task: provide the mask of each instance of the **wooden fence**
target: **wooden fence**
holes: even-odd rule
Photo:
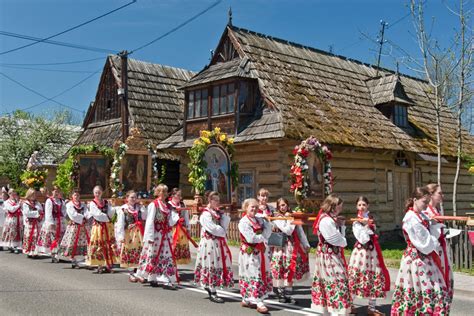
[[[461,234],[452,238],[447,239],[450,250],[450,255],[453,269],[473,269],[473,246],[470,241],[468,234],[469,226],[461,226],[455,228],[462,229]]]

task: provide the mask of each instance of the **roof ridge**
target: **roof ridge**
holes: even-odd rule
[[[197,73],[195,71],[179,67],[157,63],[150,62],[136,59],[127,57],[129,58],[126,58],[130,61],[139,63],[162,67],[166,68],[182,70],[188,72],[195,74]],[[121,57],[114,54],[109,54],[108,57],[116,57],[111,59],[119,58]]]

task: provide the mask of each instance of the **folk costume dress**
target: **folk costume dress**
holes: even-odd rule
[[[318,242],[315,261],[315,270],[311,289],[312,299],[312,309],[324,315],[332,314],[343,315],[347,315],[351,313],[352,302],[347,273],[347,268],[344,256],[344,248],[347,244],[345,236],[345,226],[338,227],[335,219],[323,212],[315,223],[314,230],[318,237]]]
[[[118,253],[114,233],[114,227],[110,220],[113,216],[115,212],[107,200],[103,199],[101,204],[98,200],[92,200],[89,205],[89,213],[93,221],[92,227],[90,233],[90,239],[88,247],[88,252],[86,261],[86,265],[91,266],[105,266],[110,269],[112,265],[118,263],[117,257]]]
[[[178,273],[174,256],[172,250],[172,228],[179,219],[178,215],[170,210],[164,202],[159,199],[155,199],[148,207],[148,212],[145,227],[143,241],[143,249],[141,253],[139,265],[137,271],[136,276],[151,282],[170,283],[174,283],[178,281]]]
[[[309,259],[305,249],[309,248],[310,246],[306,236],[301,226],[291,224],[290,221],[282,220],[276,220],[271,223],[273,223],[274,231],[281,232],[287,235],[287,241],[285,247],[273,247],[273,250],[271,258],[271,269],[273,280],[273,286],[278,288],[291,287],[294,281],[305,281],[309,276],[310,269],[309,266]],[[276,216],[282,216],[280,213]]]
[[[173,231],[173,243],[172,245],[177,264],[187,264],[191,262],[191,257],[190,253],[189,242],[195,243],[192,239],[190,235],[190,229],[189,214],[188,210],[180,210],[180,208],[185,208],[185,204],[181,202],[181,203],[176,205],[171,199],[168,203],[170,209],[178,214],[180,219],[178,221]]]
[[[259,204],[259,209],[257,210],[257,214],[259,214],[269,216],[274,216],[275,210],[275,208],[267,204],[264,207],[260,208],[261,207]]]
[[[37,244],[38,252],[42,254],[47,255],[55,254],[64,234],[66,226],[66,221],[65,217],[66,213],[66,209],[63,199],[58,199],[48,198],[45,203],[45,219],[40,232]]]
[[[257,217],[251,218],[245,215],[240,221],[238,226],[240,234],[240,239],[241,243],[239,255],[239,283],[241,296],[243,301],[248,304],[261,304],[268,294],[272,292],[272,282],[270,266],[268,240],[272,231],[272,225],[267,221]]]
[[[375,233],[375,226],[371,224],[364,224],[357,221],[353,223],[353,233],[357,241],[354,246],[349,263],[348,271],[349,279],[349,284],[352,294],[362,298],[370,298],[368,299],[383,298],[386,296],[386,291],[390,291],[390,276],[383,259],[381,248],[378,241],[378,237]],[[358,211],[358,218],[362,219],[369,218],[368,213],[364,214]]]
[[[2,236],[0,246],[10,248],[18,248],[22,246],[22,210],[21,203],[12,199],[8,199],[8,200],[4,202],[4,209],[6,213],[5,217],[6,216],[3,228]]]
[[[448,315],[450,299],[444,278],[440,258],[436,251],[439,246],[438,238],[430,234],[429,227],[429,219],[422,213],[417,213],[413,209],[409,209],[405,215],[403,221],[402,229],[407,245],[400,264],[400,268],[395,285],[395,290],[393,294],[391,315]]]
[[[34,256],[38,255],[37,243],[42,222],[44,216],[43,209],[40,203],[36,201],[33,204],[29,201],[24,201],[22,204],[22,211],[24,219],[24,223],[23,244],[23,253],[29,256]]]
[[[445,280],[448,287],[448,294],[450,299],[450,303],[452,302],[454,281],[450,258],[450,253],[445,234],[446,232],[446,226],[441,222],[434,220],[430,220],[430,233],[438,239],[439,245],[436,250],[441,260],[441,264]],[[428,218],[433,218],[434,216],[438,216],[442,215],[435,208],[429,205],[423,212]]]
[[[204,209],[200,217],[201,235],[196,261],[195,270],[195,283],[211,290],[218,287],[233,287],[232,256],[226,240],[226,232],[230,222],[230,217],[214,210],[208,207]]]
[[[64,234],[58,249],[58,253],[57,254],[60,259],[75,261],[79,258],[85,258],[87,255],[89,240],[89,232],[86,225],[87,217],[89,216],[87,206],[83,203],[75,204],[72,200],[66,204],[66,212],[68,219],[68,223]]]
[[[124,268],[136,268],[139,263],[141,254],[143,247],[144,223],[146,219],[146,211],[144,207],[138,203],[133,207],[127,204],[123,205],[118,211],[116,237],[119,243],[123,242],[121,246],[119,261],[120,261],[120,266]]]

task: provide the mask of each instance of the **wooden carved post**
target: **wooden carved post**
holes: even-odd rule
[[[128,51],[123,51],[119,54],[121,58],[121,83],[122,87],[119,91],[121,108],[121,116],[122,130],[121,128],[122,136],[122,141],[124,144],[129,135],[129,124],[128,101]]]

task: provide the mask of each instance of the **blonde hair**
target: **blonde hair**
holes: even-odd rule
[[[218,196],[216,197],[220,197],[218,192],[214,191],[212,191],[208,194],[207,199],[209,204],[210,202],[211,201],[213,197]]]
[[[168,186],[164,184],[160,183],[155,189],[154,191],[154,195],[157,197],[163,196],[164,198],[168,191]]]
[[[34,200],[36,199],[35,194],[36,196],[36,192],[35,189],[31,188],[29,188],[26,193],[25,195],[25,199],[30,200],[34,199]]]
[[[246,212],[249,205],[253,203],[253,204],[257,204],[258,206],[258,201],[256,199],[252,198],[248,198],[244,200],[242,204],[242,211],[245,212]]]
[[[128,190],[130,191],[127,191],[126,195],[127,199],[130,195],[135,194],[137,193],[133,190]]]
[[[98,189],[102,192],[104,192],[103,188],[99,185],[98,185],[94,186],[94,187],[92,191],[96,191],[94,190]]]
[[[329,213],[335,210],[337,206],[342,204],[343,202],[342,198],[335,194],[330,194],[330,195],[326,197],[321,206],[322,211],[326,213]]]
[[[258,193],[259,196],[265,196],[269,197],[270,195],[270,194],[269,190],[265,189],[266,188],[261,188]]]

